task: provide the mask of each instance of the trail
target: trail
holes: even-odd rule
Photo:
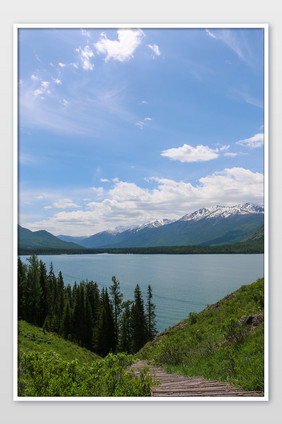
[[[207,380],[201,377],[192,377],[175,374],[167,374],[162,368],[148,365],[146,361],[139,361],[130,367],[138,376],[143,368],[149,366],[149,374],[153,376],[154,381],[158,381],[160,383],[152,387],[151,394],[152,397],[263,397],[265,393],[258,391],[244,391],[235,387],[230,383],[219,382],[215,380]]]

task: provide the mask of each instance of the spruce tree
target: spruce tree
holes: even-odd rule
[[[116,347],[115,331],[113,313],[112,306],[109,299],[107,288],[105,290],[103,287],[101,295],[101,304],[99,325],[98,346],[98,352],[103,356],[107,355],[111,351],[115,351]]]
[[[122,304],[123,312],[121,317],[120,334],[118,349],[121,352],[132,353],[132,326],[131,311],[132,301],[128,300]]]
[[[122,307],[122,300],[123,296],[120,290],[120,284],[118,280],[117,280],[115,276],[113,276],[112,279],[112,283],[114,283],[110,286],[110,290],[113,307],[114,324],[115,332],[115,340],[118,341],[119,336],[120,318]]]
[[[147,330],[145,314],[144,309],[144,304],[141,291],[138,283],[134,292],[134,301],[131,312],[132,316],[132,324],[133,346],[133,353],[137,352],[147,341],[146,336]]]
[[[146,313],[147,325],[147,341],[149,341],[153,340],[157,333],[156,326],[156,321],[155,304],[152,303],[152,290],[151,285],[148,285],[147,294],[147,300],[146,309],[147,315]]]

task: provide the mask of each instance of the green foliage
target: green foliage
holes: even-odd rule
[[[18,264],[18,298],[19,318],[39,326],[43,326],[44,331],[57,333],[66,339],[74,342],[100,355],[105,356],[110,352],[124,351],[130,353],[138,351],[155,333],[155,306],[152,302],[152,290],[148,291],[147,316],[145,316],[144,305],[140,288],[136,286],[134,302],[129,302],[122,303],[123,296],[120,290],[120,282],[113,276],[110,288],[111,299],[108,293],[108,289],[104,288],[99,292],[98,285],[92,281],[82,281],[78,284],[74,284],[73,288],[64,286],[63,276],[60,271],[57,278],[51,262],[48,274],[44,263],[34,255],[28,259],[30,265],[24,265],[19,257]]]
[[[84,366],[79,365],[78,360],[68,361],[64,360],[60,355],[50,352],[41,354],[39,353],[31,353],[20,355],[19,359],[18,376],[18,391],[19,396],[37,397],[54,397],[58,396],[71,397],[78,396],[82,397],[111,396],[150,396],[152,382],[152,378],[148,375],[145,369],[141,374],[139,378],[132,372],[127,371],[128,366],[134,361],[131,355],[120,354],[116,355],[109,354],[106,358],[97,360],[90,365]]]
[[[161,334],[151,343],[147,343],[138,354],[143,358],[152,360],[156,364],[164,367],[169,371],[191,376],[196,376],[200,375],[208,379],[214,379],[222,381],[231,381],[238,387],[248,390],[263,390],[264,382],[264,341],[263,318],[263,304],[264,282],[262,278],[256,282],[247,286],[243,286],[238,290],[215,304],[196,314],[191,312],[188,318]]]

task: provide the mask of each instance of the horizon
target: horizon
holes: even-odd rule
[[[188,28],[176,29],[144,28],[120,29],[114,28],[20,28],[18,45],[19,123],[19,225],[32,231],[45,230],[53,234],[75,236],[87,233],[86,237],[111,228],[133,226],[160,219],[176,219],[200,209],[217,205],[232,206],[248,202],[263,206],[264,154],[264,28]]]
[[[100,233],[101,232],[109,232],[117,230],[125,231],[129,229],[133,229],[148,224],[153,223],[160,220],[163,221],[171,221],[162,225],[166,225],[175,222],[184,218],[184,217],[192,215],[198,212],[202,209],[198,209],[198,210],[192,212],[188,214],[186,214],[174,220],[170,220],[166,218],[154,219],[150,221],[144,222],[140,224],[127,226],[120,226],[113,228],[106,228],[103,230],[93,234],[87,235],[80,235],[82,234],[75,236],[72,237],[87,238]],[[238,204],[231,206],[217,205],[211,208],[202,208],[207,210],[209,211],[213,209],[214,208],[225,208],[229,207],[233,208],[238,207],[242,207],[246,205],[251,205],[255,207],[259,207],[263,209],[263,214],[264,212],[264,204],[260,205],[247,202],[244,204]],[[51,234],[57,237],[61,236],[65,236],[70,237],[70,235],[68,234],[54,234],[50,232],[50,234]],[[19,224],[17,225],[23,228],[27,229],[31,231],[48,231],[44,229],[36,230],[31,230],[27,227],[23,227]]]

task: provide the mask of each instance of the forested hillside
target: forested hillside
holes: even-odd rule
[[[139,285],[134,289],[134,299],[123,302],[123,295],[120,290],[120,283],[113,276],[112,285],[108,288],[99,289],[98,285],[94,281],[75,283],[72,288],[69,284],[65,287],[62,274],[54,275],[52,264],[48,273],[45,264],[34,255],[29,258],[29,265],[24,264],[19,257],[18,264],[18,313],[19,319],[25,320],[30,323],[42,327],[46,331],[55,332],[65,338],[100,355],[104,356],[111,352],[122,352],[133,353],[138,351],[148,340],[152,340],[156,333],[155,312],[155,306],[152,301],[152,290],[150,284],[148,287],[145,305]]]

